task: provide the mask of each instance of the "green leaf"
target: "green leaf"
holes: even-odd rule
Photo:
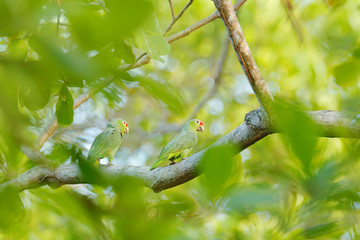
[[[218,147],[212,147],[207,150],[204,154],[201,160],[201,171],[204,172],[204,177],[202,180],[203,185],[208,193],[212,196],[217,196],[226,186],[229,181],[230,177],[231,177],[235,166],[233,157],[235,154],[235,150],[227,146],[222,146]]]
[[[51,70],[51,68],[46,68],[47,66],[41,61],[36,61],[22,64],[17,66],[13,66],[17,69],[17,72],[12,71],[13,77],[17,80],[19,87],[18,97],[20,106],[24,106],[33,111],[41,109],[46,105],[50,97],[51,89],[51,85],[55,80],[56,75]]]
[[[79,167],[85,181],[85,182],[94,183],[100,185],[104,185],[108,184],[108,180],[104,174],[100,171],[99,167],[96,167],[84,158],[83,157],[79,157],[78,160]]]
[[[139,48],[146,52],[150,53],[151,57],[158,60],[163,62],[163,60],[159,57],[162,55],[166,55],[170,53],[170,46],[169,44],[163,36],[163,33],[158,22],[158,20],[154,15],[151,20],[152,21],[149,20],[146,25],[142,27],[142,30],[136,31],[135,34],[135,45]]]
[[[254,186],[250,187],[243,187],[235,189],[230,195],[230,199],[227,205],[227,207],[239,213],[249,213],[259,211],[269,210],[270,207],[275,206],[279,202],[280,198],[279,193],[269,187],[265,186]]]
[[[314,124],[312,120],[307,114],[299,109],[300,104],[295,104],[280,98],[277,98],[275,107],[277,119],[277,127],[278,131],[286,134],[285,144],[289,144],[293,152],[301,161],[305,170],[309,173],[310,169],[310,164],[312,159],[316,152],[317,137],[316,139],[318,130]]]
[[[133,79],[139,81],[141,86],[145,88],[149,94],[163,102],[172,111],[179,114],[184,112],[184,104],[182,99],[180,95],[178,94],[176,89],[171,85],[167,83],[162,83],[149,78],[143,78],[137,77]]]
[[[331,233],[336,232],[334,231],[340,230],[340,227],[338,223],[336,222],[328,222],[330,223],[326,223],[313,226],[306,229],[302,232],[302,234],[306,239],[317,238],[323,236],[327,236]]]
[[[28,51],[28,45],[26,40],[24,39],[14,39],[10,41],[7,47],[9,57],[12,59],[20,61],[24,61],[27,55]]]
[[[30,2],[25,0],[0,0],[0,36],[14,36],[22,32],[22,31],[33,30],[35,29],[41,17],[40,13],[43,6],[44,0],[35,0]]]
[[[152,1],[148,0],[139,0],[135,2],[131,1],[121,0],[104,0],[105,4],[109,11],[108,18],[109,26],[112,33],[114,37],[119,37],[124,36],[128,36],[138,27],[146,20],[153,10],[153,5]]]
[[[6,230],[10,228],[14,228],[14,229],[24,220],[25,214],[24,207],[21,199],[16,189],[9,187],[5,188],[0,191],[0,210],[2,214],[0,216],[0,229]]]
[[[119,41],[115,43],[115,53],[118,57],[122,59],[127,63],[133,63],[135,60],[135,56],[132,50],[132,48],[123,41]]]
[[[357,82],[359,82],[360,80],[360,59],[354,58],[350,58],[350,59],[334,68],[334,73],[336,81],[337,84],[343,88],[346,88],[356,86]]]
[[[65,126],[69,125],[73,122],[73,118],[74,112],[73,107],[74,103],[73,98],[70,92],[66,86],[65,83],[59,93],[59,96],[56,107],[56,116],[58,121],[60,125]]]
[[[60,72],[62,77],[67,79],[65,80],[71,83],[76,84],[76,86],[81,86],[83,79],[92,80],[98,75],[98,70],[97,66],[88,61],[88,58],[85,53],[74,50],[65,53],[57,42],[53,41],[51,37],[46,35],[36,34],[29,39],[29,46],[35,51],[39,54],[42,60],[46,61],[48,66],[54,69],[56,69],[56,73]]]

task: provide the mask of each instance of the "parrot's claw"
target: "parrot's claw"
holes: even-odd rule
[[[188,158],[184,157],[181,159],[184,160]]]
[[[110,162],[109,161],[107,165],[114,165],[114,163]]]
[[[173,165],[177,163],[175,162],[170,162],[169,166],[170,165]]]

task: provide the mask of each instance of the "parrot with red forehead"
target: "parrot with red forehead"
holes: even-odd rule
[[[97,136],[91,146],[88,156],[87,160],[92,164],[96,166],[100,166],[100,160],[108,156],[109,165],[113,164],[112,162],[116,152],[119,148],[123,140],[123,135],[129,132],[129,128],[127,122],[121,119],[114,119],[108,123],[105,130]]]
[[[164,163],[168,160],[171,162],[170,165],[180,161],[188,157],[193,148],[197,143],[198,138],[196,133],[200,131],[203,132],[204,130],[204,126],[203,122],[197,119],[192,119],[185,124],[182,128],[180,133],[165,146],[160,153],[157,161],[152,166],[150,170],[152,170],[158,167]]]

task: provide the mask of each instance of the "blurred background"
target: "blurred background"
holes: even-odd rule
[[[59,164],[74,162],[80,158],[85,158],[96,135],[105,129],[107,122],[114,118],[124,118],[129,124],[130,129],[114,159],[115,164],[149,166],[155,162],[160,151],[177,133],[184,122],[193,117],[203,120],[206,132],[200,134],[196,152],[210,145],[242,123],[246,113],[260,106],[250,87],[231,46],[226,46],[227,41],[223,23],[218,19],[169,45],[165,38],[214,13],[215,8],[211,0],[195,0],[169,32],[162,36],[172,19],[168,1],[80,0],[0,0],[0,182],[5,182],[35,166],[19,149],[22,144],[33,144],[56,114],[60,125],[41,149],[46,156]],[[206,173],[192,181],[160,193],[154,193],[131,179],[122,179],[107,186],[81,184],[52,189],[47,186],[18,193],[10,190],[0,194],[0,239],[255,239],[360,239],[359,221],[360,153],[360,140],[300,137],[301,131],[312,129],[312,123],[300,112],[295,111],[284,115],[284,127],[289,135],[272,134],[234,157],[220,149],[206,155],[204,166]],[[360,99],[360,2],[356,0],[249,0],[238,10],[238,18],[258,66],[272,93],[289,104],[291,110],[335,110],[351,113],[359,113]],[[113,76],[114,80],[73,112],[73,101],[82,94],[96,88]],[[150,63],[124,73],[118,68],[125,64],[132,64],[144,51],[151,54]],[[188,1],[172,0],[176,16]]]

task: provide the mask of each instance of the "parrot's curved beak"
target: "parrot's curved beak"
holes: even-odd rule
[[[123,132],[125,133],[129,133],[129,129],[130,128],[126,127]]]
[[[201,125],[196,129],[196,131],[200,131],[203,132],[204,131],[204,127],[205,126]]]

